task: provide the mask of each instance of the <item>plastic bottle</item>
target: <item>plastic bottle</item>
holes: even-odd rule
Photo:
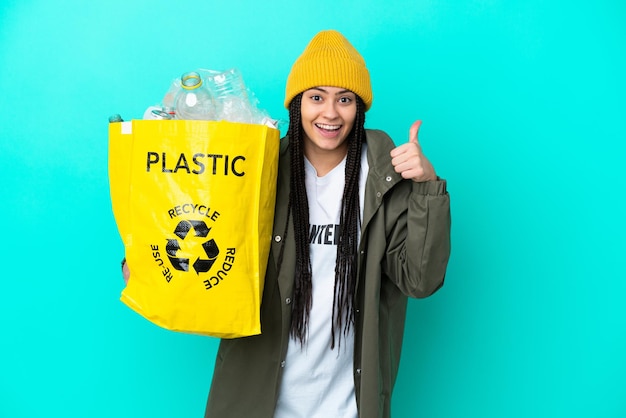
[[[123,121],[122,117],[118,114],[114,114],[109,117],[109,123],[122,122],[124,122]]]
[[[233,122],[245,122],[250,123],[254,120],[253,107],[250,102],[246,87],[241,74],[237,69],[233,68],[222,72],[213,73],[207,77],[207,82],[210,90],[218,105],[218,118]]]
[[[145,110],[143,117],[144,120],[168,120],[173,119],[173,114],[168,112],[166,109],[160,106],[150,106]]]
[[[186,72],[181,77],[181,91],[176,95],[175,104],[176,119],[195,120],[215,120],[215,103],[211,94],[204,84],[200,74],[196,72]]]

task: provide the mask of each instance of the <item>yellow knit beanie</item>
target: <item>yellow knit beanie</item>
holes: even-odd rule
[[[304,91],[314,87],[325,86],[345,88],[357,94],[365,103],[365,110],[369,109],[372,103],[373,97],[369,74],[363,58],[359,53],[342,34],[334,30],[326,30],[318,33],[310,42],[302,54],[295,62],[288,77],[286,87],[285,107],[288,108],[290,103],[295,96]]]

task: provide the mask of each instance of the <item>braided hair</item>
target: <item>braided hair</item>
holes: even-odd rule
[[[362,145],[365,140],[365,104],[357,94],[356,99],[356,116],[354,125],[347,138],[348,144],[345,168],[345,184],[342,198],[335,275],[334,294],[331,331],[331,349],[334,349],[337,332],[339,346],[341,341],[341,333],[346,337],[354,321],[354,301],[357,277],[356,266],[360,220],[359,180]],[[303,345],[307,338],[310,312],[312,304],[312,276],[309,235],[309,210],[305,182],[303,142],[304,132],[302,125],[301,112],[302,92],[291,101],[289,108],[289,123],[288,134],[291,157],[290,178],[290,188],[287,219],[285,227],[286,233],[290,215],[293,215],[294,232],[296,247],[296,261],[290,335]]]

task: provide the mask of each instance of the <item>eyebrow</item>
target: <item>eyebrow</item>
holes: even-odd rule
[[[353,93],[352,91],[348,89],[344,89],[337,92],[336,95],[339,95],[347,93]],[[326,90],[320,87],[313,87],[309,90],[318,90],[325,93],[329,94],[330,93]]]

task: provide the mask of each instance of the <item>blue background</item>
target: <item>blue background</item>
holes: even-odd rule
[[[444,288],[429,300],[411,300],[401,370],[394,397],[394,417],[626,417],[626,292],[623,158],[626,154],[626,3],[619,1],[428,1],[420,0],[180,2],[147,0],[97,2],[4,0],[0,6],[0,173],[3,246],[1,284],[0,416],[9,418],[54,417],[202,417],[218,340],[166,331],[145,320],[118,301],[123,285],[119,269],[123,249],[110,208],[107,174],[107,117],[118,112],[126,119],[141,118],[145,108],[160,101],[172,79],[193,68],[225,69],[237,66],[265,109],[278,119],[288,117],[282,106],[285,80],[294,60],[317,31],[330,28],[340,29],[366,58],[372,77],[375,98],[366,125],[387,130],[398,144],[406,141],[412,120],[423,119],[419,141],[440,175],[448,180],[453,206],[453,254]]]

